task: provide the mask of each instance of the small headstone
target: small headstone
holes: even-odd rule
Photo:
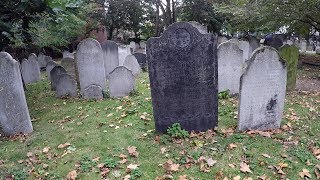
[[[205,131],[213,128],[217,126],[218,116],[218,81],[217,44],[216,37],[211,34],[202,34],[189,23],[179,22],[169,26],[159,38],[150,38],[147,43],[147,58],[154,116],[157,131],[164,133],[173,123],[180,123],[183,129],[190,131]]]
[[[89,99],[100,99],[103,95],[102,91],[106,91],[106,78],[104,64],[103,56],[103,52],[99,42],[91,38],[84,39],[86,40],[81,41],[77,48],[76,59],[76,63],[80,85],[81,94],[84,98]],[[96,86],[100,86],[101,91],[97,91]]]
[[[74,59],[74,53],[70,53],[69,51],[64,51],[63,54],[63,58],[70,58]]]
[[[140,53],[135,53],[132,55],[134,55],[138,62],[142,70],[145,71],[147,70],[147,59],[146,54]]]
[[[56,90],[58,79],[61,74],[65,74],[68,72],[61,66],[58,65],[54,67],[50,72],[51,88],[51,90]]]
[[[287,63],[287,90],[294,90],[296,86],[297,73],[297,69],[299,57],[299,50],[297,47],[288,45],[283,45],[279,50],[279,52],[283,60],[284,59]]]
[[[48,56],[45,56],[44,59],[45,63],[45,67],[43,68],[46,68],[47,63],[51,61],[52,61],[52,57]]]
[[[56,86],[56,96],[60,98],[67,97],[76,97],[77,95],[77,83],[73,76],[72,76],[68,74],[60,74],[58,77],[57,83]]]
[[[49,61],[46,66],[46,71],[49,81],[50,79],[50,73],[53,68],[58,65],[55,61]]]
[[[31,54],[30,54],[28,58],[29,64],[29,69],[31,69],[30,83],[34,83],[40,81],[41,77],[40,76],[40,69],[39,64],[37,60],[37,56],[33,53]]]
[[[220,92],[229,90],[231,94],[235,94],[239,93],[240,79],[241,75],[242,75],[244,63],[243,58],[243,51],[239,48],[237,44],[230,42],[226,42],[221,44],[218,46],[218,91]]]
[[[46,56],[42,53],[39,53],[37,60],[39,64],[40,69],[45,68],[47,63],[45,60],[46,60],[45,57]]]
[[[258,48],[259,48],[260,44],[260,42],[254,37],[249,37],[249,41],[250,47],[249,51],[250,57],[254,51]]]
[[[71,58],[63,58],[61,61],[61,66],[63,66],[66,71],[67,71],[69,75],[73,76],[75,79],[76,75],[76,69],[75,60]]]
[[[141,41],[140,44],[141,49],[145,49],[146,47],[146,42],[145,41]]]
[[[0,52],[0,133],[4,136],[10,136],[21,133],[25,134],[30,133],[33,131],[31,120],[28,109],[25,96],[20,72],[19,63],[12,58],[11,55],[5,52]]]
[[[115,70],[111,72],[109,82],[109,92],[111,97],[124,97],[129,95],[135,88],[135,77],[131,71],[125,67],[124,66],[120,66],[115,69]]]
[[[301,40],[300,43],[300,49],[302,52],[306,52],[307,48],[307,41],[305,40]]]
[[[320,55],[320,46],[316,46],[315,50],[316,52],[316,54]]]
[[[25,84],[29,84],[32,83],[32,78],[33,80],[32,75],[33,67],[31,66],[29,61],[27,59],[23,59],[21,63],[21,73]]]
[[[125,58],[129,55],[131,55],[131,52],[129,47],[127,46],[120,46],[118,47],[119,59],[119,66],[123,66],[124,60],[125,62]]]
[[[130,47],[131,53],[134,53],[136,49],[136,43],[133,41],[131,41],[129,45]]]
[[[269,47],[262,47],[257,49],[249,60],[245,71],[241,78],[238,117],[238,131],[253,130],[262,130],[275,129],[280,127],[281,120],[283,111],[286,91],[287,69],[284,61],[280,57],[276,49]]]
[[[130,70],[131,72],[132,70],[132,74],[136,77],[140,74],[141,70],[140,66],[137,60],[134,55],[131,55],[127,56],[124,62],[123,66]]]
[[[103,51],[103,55],[106,78],[108,79],[109,78],[109,74],[117,67],[119,66],[119,61],[118,46],[115,42],[108,40],[101,44],[101,47]]]
[[[244,62],[249,59],[251,55],[250,52],[250,45],[248,41],[240,41],[239,46],[239,47],[243,52],[243,62]]]

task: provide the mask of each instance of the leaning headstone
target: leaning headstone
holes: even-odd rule
[[[33,68],[30,64],[30,63],[27,59],[23,59],[21,63],[21,73],[25,84],[29,84],[32,83],[32,74]]]
[[[122,66],[125,60],[125,58],[129,55],[131,55],[131,52],[129,47],[127,46],[121,46],[121,44],[118,48],[119,58],[119,66]]]
[[[118,46],[115,42],[108,40],[101,44],[101,47],[103,51],[103,57],[104,61],[105,73],[107,79],[109,78],[109,74],[117,67],[119,66],[119,61]]]
[[[64,68],[67,72],[67,73],[75,78],[76,76],[76,69],[75,60],[71,58],[63,58],[61,61],[61,66],[65,67]]]
[[[28,59],[30,68],[28,69],[31,69],[31,76],[30,83],[34,83],[40,81],[41,77],[40,76],[40,69],[39,64],[37,60],[37,56],[33,53],[29,55]]]
[[[63,58],[70,58],[74,59],[74,53],[70,53],[69,51],[64,51],[63,54]]]
[[[147,70],[147,59],[146,54],[140,53],[135,53],[132,55],[134,55],[138,62],[142,70],[145,71]]]
[[[32,132],[33,130],[28,108],[27,105],[25,96],[20,72],[19,63],[12,58],[11,55],[5,52],[0,52],[0,114],[0,133],[4,136],[10,136],[21,133],[27,134]]]
[[[45,68],[47,63],[45,60],[46,60],[45,57],[46,56],[42,53],[39,53],[37,60],[39,64],[40,69]]]
[[[130,70],[135,77],[137,77],[141,71],[140,65],[139,64],[137,60],[134,55],[131,55],[127,56],[124,62],[123,66]]]
[[[77,83],[73,76],[72,76],[68,74],[60,74],[57,79],[56,90],[56,96],[60,98],[67,97],[76,97],[77,95]]]
[[[257,49],[249,60],[245,71],[241,78],[238,117],[239,115],[238,128],[239,131],[252,130],[262,130],[275,129],[280,127],[281,120],[283,111],[286,91],[287,70],[285,62],[280,57],[276,49],[269,47],[262,47]]]
[[[298,48],[294,46],[284,45],[279,50],[279,52],[283,60],[284,59],[287,63],[287,90],[294,90],[296,86],[297,73],[297,69],[299,57],[299,50]]]
[[[240,79],[240,78],[242,74],[244,64],[243,57],[243,51],[239,48],[237,44],[230,42],[226,42],[221,44],[218,46],[218,91],[220,92],[229,90],[230,94],[235,94],[239,93]]]
[[[80,85],[80,91],[82,96],[87,99],[100,99],[103,97],[103,93],[106,89],[106,78],[104,64],[103,56],[103,52],[99,42],[91,38],[88,38],[82,41],[81,41],[77,48],[76,59],[76,63],[77,69]]]
[[[216,37],[211,34],[202,34],[189,23],[179,22],[169,26],[159,38],[150,38],[147,43],[147,57],[154,115],[156,127],[156,131],[164,133],[173,123],[180,123],[183,129],[190,131],[203,131],[216,127],[218,119],[218,81],[217,46]]]
[[[61,74],[65,74],[68,72],[61,66],[58,65],[54,67],[50,72],[51,88],[51,90],[56,90],[58,79],[58,78]]]
[[[53,68],[58,65],[55,61],[49,61],[46,66],[46,71],[48,78],[49,80],[50,78],[50,73]]]
[[[305,40],[301,40],[300,43],[300,49],[302,52],[306,52],[307,48],[307,41]]]
[[[111,97],[124,97],[129,95],[135,88],[135,77],[133,74],[130,70],[123,66],[119,66],[110,73],[109,86],[109,92]]]

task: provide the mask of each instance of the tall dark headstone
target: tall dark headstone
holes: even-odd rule
[[[58,65],[54,67],[50,72],[51,88],[51,90],[56,90],[57,85],[59,78],[59,77],[61,74],[65,74],[68,72],[61,66]]]
[[[147,69],[147,59],[146,54],[140,53],[135,53],[132,55],[134,55],[138,62],[142,70],[146,71]]]
[[[147,43],[147,59],[148,65],[152,99],[153,109],[156,127],[157,132],[166,132],[167,128],[175,123],[179,123],[185,129],[189,131],[193,130],[202,131],[216,127],[218,120],[218,75],[217,52],[217,41],[215,36],[211,34],[202,34],[194,27],[190,23],[180,22],[168,27],[161,37],[149,39]]]

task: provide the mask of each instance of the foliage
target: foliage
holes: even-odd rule
[[[28,175],[25,169],[15,169],[11,171],[11,173],[15,180],[23,180],[27,179]]]
[[[139,169],[138,167],[137,169],[133,169],[130,174],[130,179],[134,179],[132,180],[137,179],[143,176],[143,174]]]
[[[93,167],[97,165],[97,163],[91,159],[89,155],[85,154],[86,155],[82,155],[80,162],[80,167],[82,172],[90,172]]]
[[[167,129],[167,131],[168,135],[169,135],[174,138],[187,138],[189,137],[189,133],[186,130],[182,129],[180,124],[178,123],[173,123],[175,124],[171,124],[173,125]]]
[[[218,98],[221,99],[228,99],[230,97],[229,92],[229,90],[225,91],[223,91],[218,94]]]
[[[118,164],[119,163],[115,160],[111,158],[107,158],[106,160],[105,158],[104,164],[106,167],[111,168],[115,168]]]

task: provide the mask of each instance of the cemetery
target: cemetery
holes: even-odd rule
[[[31,179],[122,179],[126,180],[137,179],[176,180],[213,179],[224,180],[320,179],[320,25],[316,19],[320,19],[320,1],[301,2],[296,0],[282,2],[273,0],[267,3],[260,1],[236,0],[232,3],[227,1],[185,0],[154,0],[80,1],[62,0],[38,1],[27,0],[15,3],[6,1],[0,3],[6,10],[0,10],[0,65],[0,179],[10,180]],[[20,14],[27,11],[31,16]],[[25,18],[34,18],[27,22]],[[298,8],[297,12],[290,11]]]

